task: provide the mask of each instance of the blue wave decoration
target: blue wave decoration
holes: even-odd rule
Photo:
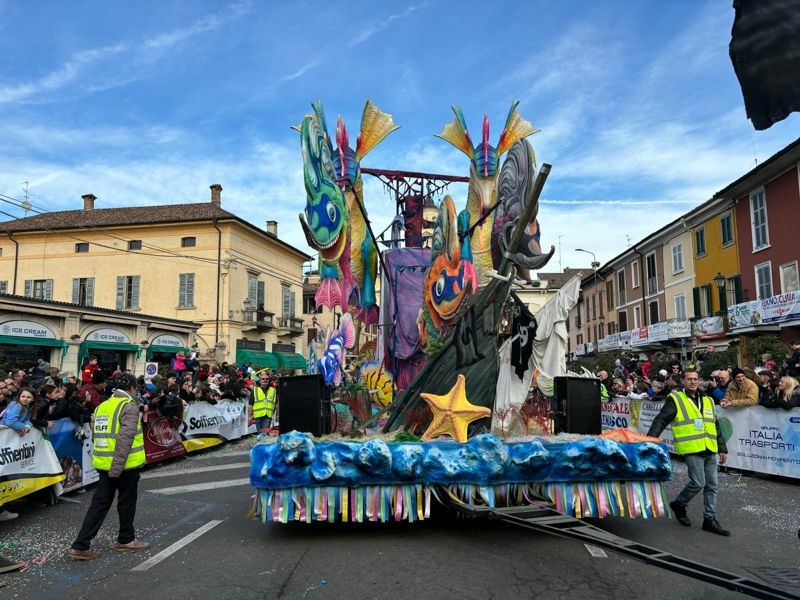
[[[605,438],[587,437],[571,441],[553,442],[537,438],[525,442],[507,443],[490,434],[476,436],[464,444],[448,441],[437,441],[421,443],[398,442],[388,443],[377,438],[364,442],[316,441],[307,433],[291,432],[280,436],[276,442],[259,444],[251,450],[250,480],[253,487],[271,490],[325,486],[352,487],[375,485],[454,484],[492,485],[529,482],[567,483],[615,481],[665,481],[671,479],[672,469],[666,445],[651,442],[619,443]]]

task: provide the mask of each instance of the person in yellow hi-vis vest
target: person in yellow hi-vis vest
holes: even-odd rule
[[[689,482],[670,505],[679,523],[688,527],[692,525],[687,513],[687,505],[698,492],[704,490],[704,518],[702,530],[729,537],[730,531],[722,528],[716,518],[716,506],[718,485],[717,458],[719,454],[719,464],[725,464],[727,457],[727,448],[716,417],[713,399],[699,390],[699,373],[693,369],[686,369],[682,375],[683,390],[675,389],[668,395],[660,412],[654,419],[647,436],[658,437],[671,422],[676,452],[684,457],[688,472]]]
[[[276,391],[275,387],[270,380],[267,371],[262,371],[258,373],[258,382],[254,389],[250,400],[251,404],[252,416],[256,426],[257,431],[262,432],[271,428],[276,406]]]
[[[97,534],[112,504],[116,493],[120,527],[115,549],[119,551],[138,551],[148,548],[150,544],[136,539],[133,521],[136,509],[139,477],[139,468],[145,464],[144,444],[140,414],[136,398],[136,379],[131,373],[123,373],[116,376],[113,383],[115,388],[112,396],[98,406],[94,413],[93,426],[93,466],[99,471],[99,481],[79,534],[68,551],[68,557],[77,560],[91,560],[99,558],[100,554],[90,550],[91,541]]]

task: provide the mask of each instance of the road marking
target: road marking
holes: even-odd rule
[[[223,520],[212,520],[188,535],[174,543],[160,552],[132,569],[132,571],[146,571],[185,546],[223,522]]]
[[[244,478],[203,483],[147,490],[148,492],[166,495],[171,495],[231,487],[250,485],[250,478]]]
[[[197,473],[211,472],[239,468],[251,466],[249,462],[239,462],[222,465],[218,465],[205,467],[201,467],[167,471],[163,470],[159,470],[148,472],[142,475],[140,479],[148,479],[166,477],[179,476]]]
[[[601,548],[587,544],[583,544],[591,555],[596,558],[606,558],[607,554]]]

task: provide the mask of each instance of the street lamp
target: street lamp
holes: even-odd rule
[[[594,291],[594,295],[597,296],[597,270],[600,265],[600,263],[596,261],[595,253],[587,250],[578,248],[574,250],[577,252],[589,253],[592,257],[591,265],[593,269],[594,273],[593,283]],[[589,332],[592,329],[588,328]],[[587,309],[588,311],[588,304]],[[597,340],[594,341],[597,342]]]
[[[719,296],[720,312],[725,314],[727,310],[726,285],[726,279],[719,271],[713,280],[718,290]]]

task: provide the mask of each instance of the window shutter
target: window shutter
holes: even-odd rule
[[[179,293],[178,306],[183,307],[187,306],[187,274],[179,274]]]
[[[701,316],[700,287],[693,287],[693,313],[695,318],[700,318]]]
[[[195,274],[191,273],[186,275],[186,306],[190,307],[194,306],[194,280]]]
[[[9,293],[8,292],[8,282],[4,280],[5,281],[0,281],[0,293],[5,294]]]
[[[739,275],[735,275],[730,278],[733,285],[734,299],[736,304],[743,302],[741,283],[741,279]]]
[[[116,297],[116,310],[124,310],[125,306],[125,284],[126,276],[117,276]]]
[[[94,284],[95,278],[91,277],[86,279],[86,305],[90,307],[94,305],[93,301],[94,289]]]
[[[291,291],[290,296],[290,317],[295,317],[296,292],[295,291]]]
[[[44,293],[44,300],[52,300],[53,282],[52,278],[45,280]]]
[[[24,296],[27,297],[32,297],[32,280],[25,280],[24,285]]]
[[[258,281],[257,290],[256,308],[259,309],[264,310],[265,304],[265,282],[261,281]]]
[[[133,309],[140,309],[139,302],[140,280],[140,276],[132,276],[131,308]]]
[[[713,315],[713,306],[711,288],[711,284],[707,284],[702,286],[705,290],[705,311],[708,316]]]
[[[72,278],[72,297],[71,304],[79,304],[80,278]]]

